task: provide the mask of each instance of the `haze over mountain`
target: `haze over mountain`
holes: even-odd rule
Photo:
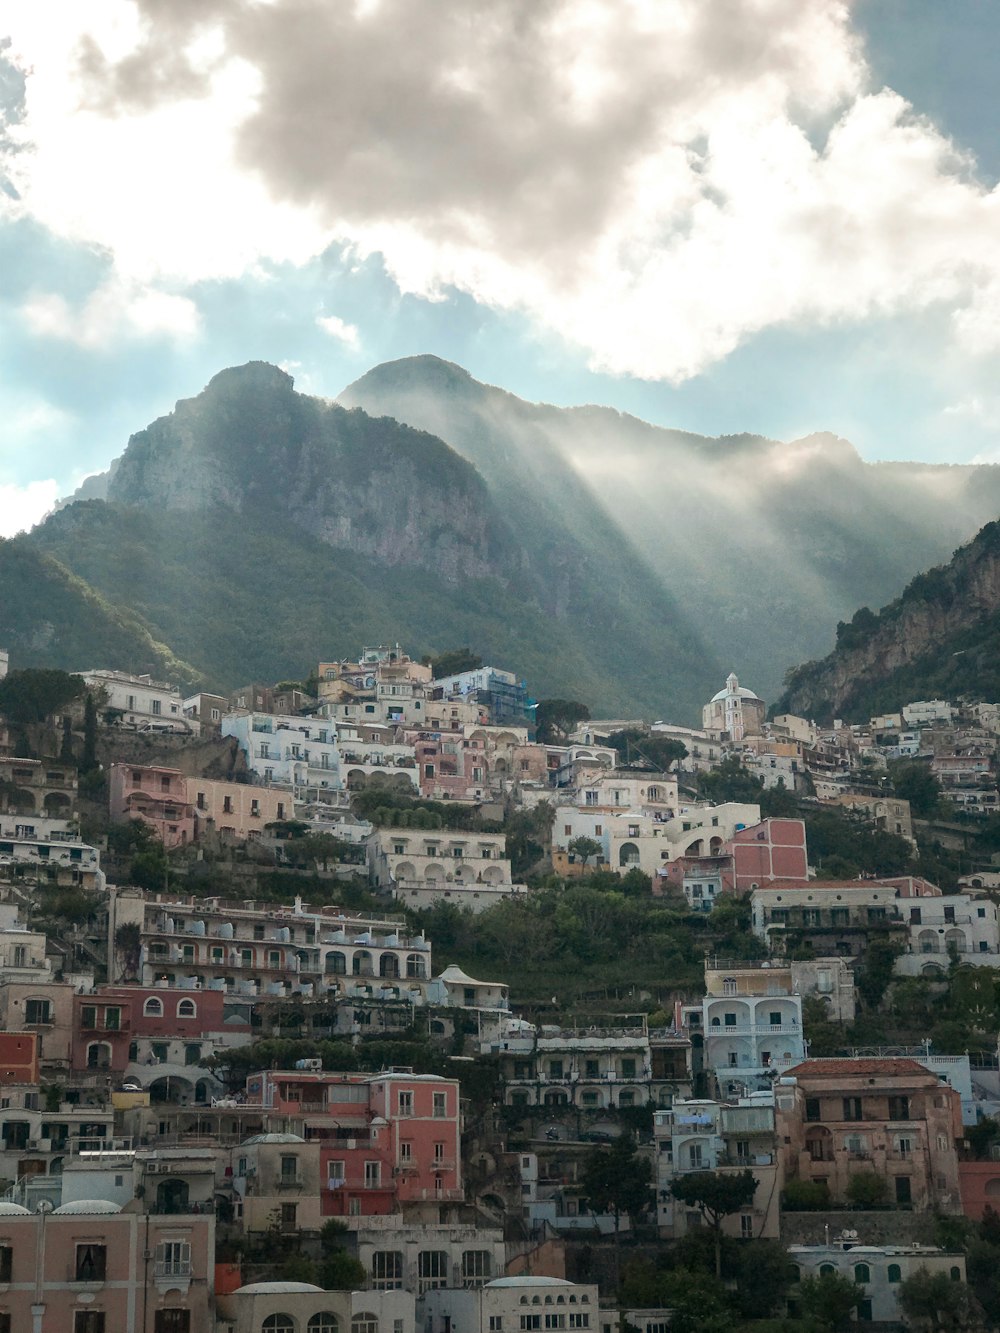
[[[467,644],[497,664],[523,671],[536,694],[581,697],[596,712],[693,720],[731,667],[763,697],[775,697],[788,663],[816,657],[831,645],[834,625],[862,603],[880,605],[1000,511],[1000,468],[864,463],[848,442],[820,434],[788,444],[748,435],[715,439],[657,428],[608,408],[535,405],[477,381],[456,365],[425,355],[380,365],[345,390],[336,403],[296,393],[290,375],[262,362],[220,372],[201,393],[135,435],[109,475],[88,481],[84,497],[47,517],[21,544],[52,555],[210,683],[226,688],[249,678],[299,676],[323,656],[351,654],[363,643],[399,639],[418,654]]]

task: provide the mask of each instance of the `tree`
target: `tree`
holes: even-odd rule
[[[842,1026],[830,1020],[828,1007],[819,996],[806,996],[803,1001],[803,1031],[807,1041],[810,1056],[814,1058],[832,1057],[846,1044]]]
[[[736,1252],[736,1299],[741,1314],[746,1318],[763,1319],[776,1313],[783,1304],[786,1292],[794,1280],[795,1270],[786,1249],[778,1241],[758,1240],[739,1246]]]
[[[913,814],[923,818],[930,818],[936,813],[941,797],[941,787],[938,779],[925,763],[900,761],[889,766],[889,773],[896,795],[909,802]]]
[[[665,773],[671,764],[684,759],[688,753],[686,746],[678,740],[633,728],[629,728],[613,733],[606,742],[620,755],[624,764],[640,762]]]
[[[885,1178],[872,1171],[863,1171],[850,1174],[846,1191],[847,1200],[855,1207],[867,1209],[881,1207],[886,1203],[888,1195],[888,1186]]]
[[[580,721],[590,719],[590,712],[587,706],[576,701],[557,698],[538,701],[535,712],[536,735],[540,743],[554,744],[564,742]]]
[[[900,1307],[908,1320],[919,1326],[925,1326],[936,1333],[940,1330],[961,1330],[971,1322],[972,1311],[969,1291],[966,1285],[942,1272],[931,1274],[926,1267],[922,1266],[901,1284],[898,1296]]]
[[[591,1212],[610,1213],[614,1216],[614,1229],[616,1248],[616,1267],[621,1215],[633,1218],[644,1215],[653,1201],[651,1183],[651,1167],[649,1161],[637,1153],[635,1142],[629,1134],[623,1134],[608,1148],[596,1148],[585,1158],[582,1182]]]
[[[706,772],[699,772],[697,778],[699,791],[706,798],[717,804],[729,802],[756,804],[760,802],[763,791],[763,780],[749,772],[736,756],[731,756],[716,767]]]
[[[466,646],[461,648],[448,650],[436,656],[423,659],[425,665],[430,665],[434,679],[441,679],[464,672],[478,670],[484,665],[483,659]]]
[[[680,1176],[671,1183],[670,1189],[672,1196],[690,1207],[697,1207],[714,1233],[715,1245],[716,1276],[721,1278],[721,1227],[726,1217],[750,1205],[755,1197],[758,1181],[748,1169],[737,1173],[709,1172],[692,1172]]]
[[[0,683],[0,712],[11,724],[22,725],[43,723],[83,693],[86,685],[80,676],[53,669],[26,669],[11,671]]]
[[[74,764],[72,721],[68,715],[63,717],[62,736],[59,758],[62,763]]]
[[[865,1296],[865,1288],[852,1279],[837,1273],[823,1273],[816,1277],[805,1278],[799,1285],[797,1296],[797,1304],[802,1315],[817,1328],[837,1333],[852,1327],[852,1314],[857,1310]]]
[[[602,844],[592,838],[581,835],[571,840],[568,846],[569,852],[585,866],[589,859],[599,856],[603,850]]]

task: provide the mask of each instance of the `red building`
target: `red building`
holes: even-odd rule
[[[225,994],[221,991],[168,988],[106,987],[73,998],[72,1070],[101,1068],[120,1075],[131,1062],[195,1064],[194,1047],[202,1054],[204,1042],[214,1034],[231,1033],[235,1025],[224,1020]]]
[[[15,1032],[0,1032],[0,1083],[5,1085],[14,1084],[36,1085],[40,1082],[39,1061],[39,1037],[37,1033]]]
[[[395,1213],[406,1203],[460,1201],[464,1198],[460,1155],[459,1082],[401,1070],[377,1075],[298,1070],[258,1073],[247,1079],[247,1105],[262,1107],[272,1129],[298,1134],[308,1141],[320,1140],[321,1204],[323,1216],[365,1216]]]
[[[724,848],[733,855],[733,886],[736,893],[741,894],[758,887],[805,881],[808,874],[808,860],[804,822],[796,819],[767,818],[758,824],[735,833]]]

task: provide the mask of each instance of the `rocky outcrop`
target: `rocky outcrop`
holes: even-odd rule
[[[123,505],[197,511],[221,507],[244,514],[255,524],[277,521],[298,527],[331,546],[375,558],[384,564],[430,568],[443,578],[509,576],[516,564],[512,543],[475,468],[433,435],[295,392],[293,378],[275,366],[256,362],[218,373],[199,396],[179,402],[173,412],[132,437],[108,488],[108,500]]]
[[[788,674],[785,692],[775,709],[823,719],[838,716],[854,720],[880,708],[897,708],[901,703],[943,690],[971,692],[982,697],[991,692],[1000,601],[1000,521],[987,525],[970,544],[958,550],[950,563],[916,577],[899,598],[876,615],[863,607],[849,623],[839,624],[837,647],[827,658],[800,666]]]

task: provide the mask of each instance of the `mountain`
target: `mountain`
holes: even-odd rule
[[[635,565],[627,545],[595,510],[595,533],[575,537],[552,512],[536,533],[508,496],[495,491],[472,463],[429,432],[295,392],[292,379],[275,367],[253,363],[217,374],[202,393],[132,437],[107,485],[107,499],[76,502],[50,515],[28,538],[35,548],[60,559],[101,595],[127,605],[217,686],[303,674],[324,656],[353,654],[365,643],[401,640],[419,654],[467,644],[497,664],[523,671],[536,693],[581,697],[603,711],[693,714],[719,669],[705,673],[705,655],[666,591]]]
[[[832,647],[831,627],[861,604],[882,605],[900,592],[915,572],[939,562],[1000,512],[1000,468],[864,462],[848,442],[826,433],[787,443],[747,434],[716,439],[660,428],[604,407],[563,408],[525,402],[502,390],[479,383],[458,366],[425,356],[379,365],[344,391],[338,401],[432,431],[476,465],[524,544],[544,558],[543,544],[552,533],[571,534],[602,563],[613,549],[641,576],[640,598],[650,585],[668,588],[686,633],[700,638],[705,659],[703,695],[719,662],[766,698],[778,693],[787,663],[816,657]]]
[[[9,650],[14,668],[54,666],[81,670],[108,664],[188,684],[198,682],[198,672],[157,639],[136,612],[110,603],[54,557],[40,552],[28,537],[0,541],[0,643]]]
[[[985,526],[971,542],[955,552],[951,562],[915,577],[900,596],[875,615],[867,606],[858,610],[850,622],[838,624],[836,649],[823,660],[804,664],[790,673],[777,709],[826,720],[835,716],[857,722],[881,712],[896,711],[908,701],[941,697],[952,700],[963,694],[991,701],[1000,698],[1000,521]]]

